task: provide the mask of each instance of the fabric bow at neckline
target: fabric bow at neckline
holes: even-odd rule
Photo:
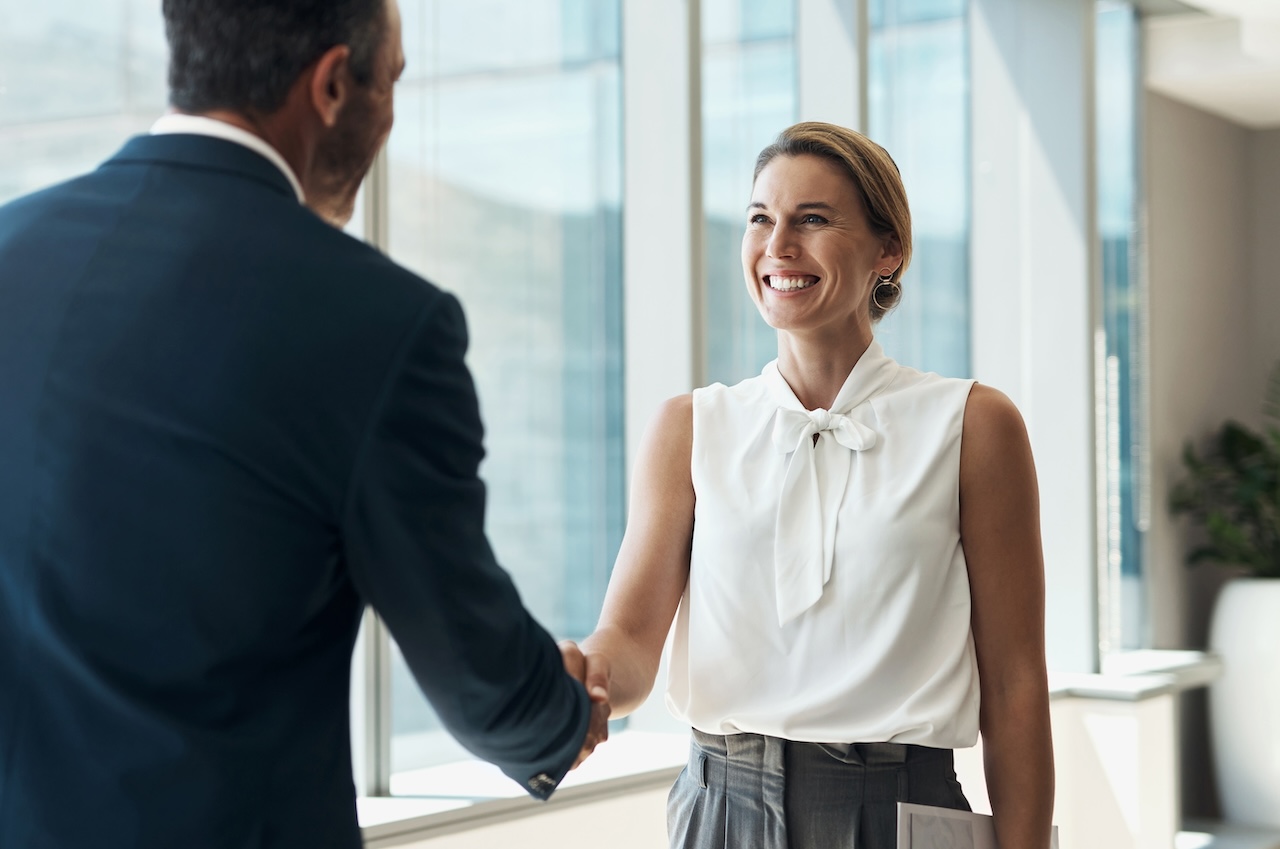
[[[878,436],[870,427],[845,415],[822,409],[810,411],[780,407],[775,415],[772,438],[775,448],[782,454],[790,453],[812,442],[812,437],[816,434],[829,432],[839,444],[852,451],[860,451],[874,447]]]
[[[772,441],[778,454],[789,455],[779,498],[774,537],[775,584],[779,626],[786,625],[818,602],[831,575],[837,520],[847,486],[854,453],[875,448],[879,434],[861,419],[870,417],[850,415],[891,382],[894,364],[874,340],[849,374],[829,409],[806,410],[778,370],[776,360],[767,365],[761,375],[779,407],[773,418]]]

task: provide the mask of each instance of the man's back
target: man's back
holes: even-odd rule
[[[484,543],[480,429],[472,387],[461,362],[466,339],[456,301],[323,223],[297,203],[283,175],[255,153],[225,141],[189,136],[138,138],[96,173],[0,209],[0,833],[0,846],[356,846],[346,690],[351,648],[363,603],[370,600],[387,618],[428,693],[465,742],[518,777],[577,745],[566,738],[586,726],[582,698],[560,687],[557,655],[522,608]],[[526,743],[532,722],[513,716],[510,701],[545,703],[546,745]]]

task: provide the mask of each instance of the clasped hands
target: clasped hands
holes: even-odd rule
[[[592,753],[596,746],[608,739],[608,721],[611,711],[609,700],[609,663],[603,656],[598,654],[584,654],[576,643],[570,640],[562,640],[558,644],[567,673],[583,684],[591,703],[591,712],[587,732],[581,749],[571,769],[577,767]]]

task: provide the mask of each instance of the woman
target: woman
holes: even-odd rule
[[[1043,634],[1043,572],[1035,475],[1026,431],[1016,407],[996,389],[903,368],[883,354],[872,327],[898,301],[911,250],[910,217],[900,176],[888,153],[859,134],[827,124],[802,123],[785,130],[758,158],[742,249],[746,287],[764,319],[778,331],[778,358],[759,375],[730,388],[717,384],[666,402],[650,428],[638,458],[627,528],[597,630],[577,650],[566,645],[566,661],[619,716],[635,709],[649,693],[674,616],[667,705],[694,728],[691,759],[672,791],[668,808],[672,847],[896,847],[896,801],[968,808],[953,772],[952,750],[983,738],[987,781],[1000,845],[1006,849],[1048,847],[1053,785]]]

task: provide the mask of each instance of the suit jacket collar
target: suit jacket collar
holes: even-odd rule
[[[162,134],[158,135],[142,135],[131,138],[118,153],[106,162],[103,167],[128,163],[165,164],[183,168],[219,172],[232,176],[257,182],[296,201],[296,195],[290,182],[278,167],[256,152],[235,142],[209,136],[186,134]]]
[[[210,136],[236,142],[264,156],[285,174],[295,191],[299,203],[305,203],[304,191],[289,163],[277,149],[264,138],[241,127],[222,120],[201,115],[172,112],[160,117],[152,126],[151,134],[188,134]]]

